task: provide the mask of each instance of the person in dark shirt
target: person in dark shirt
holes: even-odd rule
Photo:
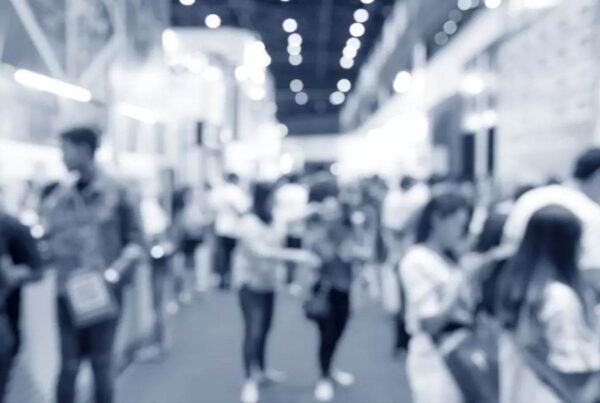
[[[4,212],[0,212],[0,270],[1,274],[0,295],[0,314],[3,318],[6,327],[5,331],[9,332],[12,339],[11,345],[4,349],[5,353],[0,358],[0,403],[3,399],[11,367],[19,350],[21,337],[20,326],[22,286],[28,282],[38,280],[42,277],[41,262],[36,243],[27,227],[23,225],[16,219]]]

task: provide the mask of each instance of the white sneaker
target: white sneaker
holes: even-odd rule
[[[287,378],[286,374],[280,371],[273,369],[267,369],[259,378],[259,383],[264,384],[274,384],[286,382]]]
[[[318,381],[318,382],[315,388],[314,396],[317,402],[332,402],[335,396],[335,392],[334,387],[331,381],[327,379],[322,379]]]
[[[245,383],[242,389],[240,399],[242,403],[259,403],[259,390],[258,385],[255,381],[251,380]]]
[[[355,382],[355,377],[351,374],[347,372],[337,370],[333,372],[332,377],[335,382],[341,386],[345,387],[349,387],[353,385]]]

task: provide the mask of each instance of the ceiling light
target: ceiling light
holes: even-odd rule
[[[337,92],[332,93],[329,98],[331,104],[334,105],[341,105],[345,100],[345,94],[339,91],[335,91]]]
[[[502,3],[502,0],[485,0],[485,4],[487,8],[491,9],[495,9],[499,7]]]
[[[457,10],[452,10],[449,14],[449,19],[452,21],[457,22],[457,23],[461,21],[463,16],[461,12]]]
[[[356,57],[357,53],[357,52],[354,48],[346,47],[343,49],[343,53],[344,57],[351,59],[353,59]]]
[[[357,37],[361,37],[365,32],[365,28],[363,24],[356,22],[350,26],[350,27],[349,31],[352,36]]]
[[[294,45],[299,46],[301,45],[303,40],[301,35],[297,33],[292,33],[294,34],[289,35],[288,40],[288,45]]]
[[[449,35],[452,35],[456,33],[458,29],[458,28],[457,24],[453,21],[448,21],[444,24],[443,28],[444,32]]]
[[[363,4],[370,4],[374,2],[374,0],[361,0]]]
[[[287,136],[289,132],[289,131],[288,127],[284,124],[280,124],[279,127],[280,133],[281,131],[282,136]],[[282,158],[286,155],[285,154],[281,156],[283,157]],[[287,155],[290,157],[292,156]],[[293,158],[292,161],[293,163]]]
[[[190,6],[194,4],[196,0],[179,0],[182,5],[186,6]]]
[[[346,43],[346,46],[352,48],[356,50],[359,50],[361,46],[361,42],[359,38],[353,37],[352,37],[348,39]]]
[[[357,9],[354,13],[354,17],[355,21],[361,23],[365,23],[369,18],[369,14],[367,10],[363,8],[359,8],[361,9]]]
[[[14,72],[15,81],[24,86],[37,90],[47,92],[66,98],[81,102],[90,102],[92,98],[91,92],[87,89],[65,82],[40,74],[28,70],[20,69]]]
[[[472,1],[473,0],[458,0],[458,1],[457,5],[460,10],[464,11],[468,10],[473,6]]]
[[[287,50],[290,55],[297,55],[301,53],[301,46],[297,45],[288,45]]]
[[[340,60],[340,66],[345,69],[351,69],[354,65],[354,60],[346,57],[342,57]]]
[[[291,0],[282,0],[280,1],[286,3],[290,1]]]
[[[340,79],[337,84],[337,86],[338,90],[345,93],[350,91],[352,87],[352,86],[351,82],[347,79],[343,78],[345,79]]]
[[[214,14],[209,14],[205,19],[205,23],[208,28],[212,29],[216,29],[220,27],[221,25],[221,19],[218,15]]]
[[[298,92],[302,91],[304,87],[303,82],[299,79],[293,79],[290,83],[290,89],[294,92]]]
[[[412,81],[412,75],[407,71],[400,71],[396,76],[394,80],[393,86],[395,93],[407,93],[410,88]]]
[[[304,92],[300,92],[295,95],[295,102],[299,105],[305,105],[308,101],[308,95]]]
[[[296,31],[298,27],[297,21],[296,20],[292,18],[289,18],[285,20],[284,19],[283,26],[284,31],[289,32],[287,33],[292,33]]]
[[[248,79],[249,78],[249,74],[248,69],[244,66],[237,66],[234,73],[237,80],[240,81],[244,81]]]
[[[443,46],[447,44],[449,40],[448,35],[444,32],[439,32],[435,35],[434,39],[435,43],[439,46]]]
[[[289,58],[289,63],[294,66],[297,66],[301,64],[303,60],[302,56],[300,55],[290,55]]]

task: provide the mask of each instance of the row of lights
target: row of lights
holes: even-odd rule
[[[297,66],[301,64],[303,60],[301,53],[302,49],[302,36],[296,32],[298,28],[298,24],[296,20],[292,18],[288,18],[283,21],[282,27],[284,31],[291,35],[288,36],[288,45],[287,49],[289,56],[289,63],[293,66]],[[308,101],[308,94],[303,91],[304,85],[300,79],[293,79],[290,83],[290,90],[295,93],[295,102],[299,105],[305,105]]]
[[[458,32],[458,23],[463,19],[463,12],[479,7],[483,1],[486,7],[490,9],[495,9],[500,7],[502,3],[502,0],[458,0],[457,3],[458,10],[452,10],[449,14],[449,20],[444,23],[442,30],[435,35],[434,38],[435,43],[439,46],[445,46],[449,41],[450,37]]]
[[[222,23],[221,17],[219,15],[215,14],[210,14],[205,17],[205,24],[207,28],[212,29],[216,29],[220,27]],[[187,6],[191,6],[195,4],[197,0],[179,0],[182,5]]]

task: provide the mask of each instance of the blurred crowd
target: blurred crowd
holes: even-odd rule
[[[243,403],[259,402],[262,385],[285,380],[285,374],[268,366],[266,360],[277,297],[283,293],[296,297],[308,320],[314,323],[319,333],[317,380],[314,391],[316,401],[333,401],[337,387],[351,386],[355,376],[334,366],[335,354],[353,310],[377,300],[389,314],[396,341],[390,348],[392,355],[405,359],[413,402],[556,402],[591,403],[600,401],[600,338],[598,296],[600,289],[600,257],[595,246],[600,234],[600,149],[588,149],[575,161],[572,179],[524,185],[504,196],[495,187],[439,176],[421,180],[408,176],[392,181],[372,177],[343,181],[328,171],[292,173],[272,182],[249,181],[231,173],[202,189],[180,188],[163,195],[136,191],[100,169],[94,159],[100,137],[93,129],[82,127],[61,133],[62,158],[71,176],[63,181],[47,184],[32,193],[20,216],[0,215],[1,300],[0,321],[0,397],[1,401],[20,345],[21,290],[26,284],[41,280],[48,271],[55,274],[61,368],[56,384],[56,402],[67,403],[76,401],[75,383],[82,359],[90,359],[93,374],[95,402],[114,402],[115,369],[114,350],[116,330],[123,310],[123,290],[136,281],[135,271],[142,267],[150,272],[154,323],[151,339],[136,351],[136,359],[149,360],[169,353],[169,317],[196,299],[209,298],[212,290],[237,293],[243,326],[241,362],[245,375],[240,397]]]

